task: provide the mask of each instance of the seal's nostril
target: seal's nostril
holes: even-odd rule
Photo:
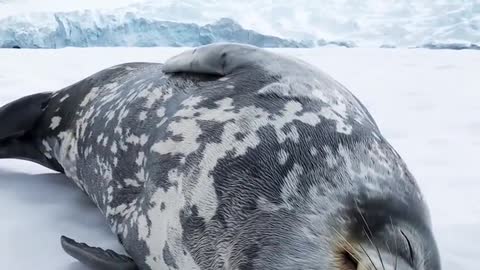
[[[341,263],[340,266],[340,270],[357,270],[358,268],[359,263],[352,253],[346,250],[344,250],[340,255],[340,259]]]

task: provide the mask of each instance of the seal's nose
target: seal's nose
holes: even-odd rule
[[[347,250],[342,250],[344,251],[341,251],[338,257],[339,257],[339,270],[359,270],[359,262],[355,255],[351,251]]]
[[[352,250],[347,248],[342,250],[337,253],[337,266],[334,270],[413,270],[413,268],[406,263],[403,259],[396,255],[391,254],[385,251],[377,250],[373,250],[366,245],[366,247],[359,250],[352,251]],[[375,256],[376,252],[382,256]]]
[[[335,270],[399,270],[392,268],[386,268],[387,265],[382,261],[377,262],[371,250],[366,249],[358,246],[354,243],[350,243],[345,247],[341,247],[337,250],[336,257],[336,262],[337,262]]]

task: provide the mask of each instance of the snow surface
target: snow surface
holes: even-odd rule
[[[361,46],[369,46],[394,45],[398,47],[415,46],[431,43],[480,43],[480,0],[267,0],[180,0],[164,0],[160,1],[150,0],[41,0],[0,0],[0,18],[14,16],[18,20],[17,29],[20,30],[23,22],[30,20],[32,25],[42,25],[53,20],[53,12],[81,12],[86,9],[98,10],[104,19],[111,17],[122,18],[129,12],[147,20],[154,20],[196,23],[202,25],[213,22],[224,17],[232,18],[247,29],[251,29],[263,34],[298,40],[352,41]],[[86,23],[96,22],[94,17],[87,21],[76,21]],[[40,13],[33,17],[32,12]],[[26,17],[20,14],[31,14]]]
[[[373,115],[385,136],[402,156],[417,179],[430,206],[434,228],[443,261],[443,270],[478,270],[478,259],[480,255],[480,174],[477,167],[480,153],[480,97],[478,72],[480,68],[480,51],[435,51],[423,49],[360,49],[320,48],[316,49],[277,49],[278,52],[299,57],[318,66],[345,85],[363,102]],[[91,244],[120,251],[122,250],[100,213],[76,187],[66,178],[34,164],[15,160],[0,160],[0,255],[2,268],[11,270],[38,269],[86,270],[65,254],[60,247],[59,238],[63,234]],[[104,68],[120,63],[132,61],[163,61],[184,49],[173,48],[98,48],[78,49],[69,48],[58,50],[0,50],[0,105],[30,93],[60,89]]]

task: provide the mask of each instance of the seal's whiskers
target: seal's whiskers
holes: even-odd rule
[[[369,260],[372,264],[375,270],[379,270],[378,269],[373,261],[364,247],[359,243],[360,246],[363,251],[366,255]]]
[[[377,245],[373,242],[371,236],[373,237],[373,235],[368,224],[368,223],[357,205],[357,211],[360,215],[368,231],[369,232],[367,232],[364,227],[363,230],[367,237],[369,241],[375,248],[379,257],[383,270],[385,270],[385,268],[382,257]]]
[[[395,259],[394,270],[397,270],[398,262],[398,250],[397,239],[395,238],[394,237],[395,241]],[[390,220],[390,221],[392,228],[394,227],[393,222],[391,216],[390,217],[389,216]]]
[[[341,234],[334,228],[333,229],[336,233],[352,250],[352,251],[356,250],[350,242]],[[346,249],[343,250],[348,253],[349,253],[349,255],[353,257],[357,262],[358,262],[362,261],[354,255],[353,252],[350,251]]]

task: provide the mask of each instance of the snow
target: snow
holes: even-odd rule
[[[214,0],[165,0],[161,1],[147,0],[126,0],[114,1],[74,0],[70,1],[52,0],[7,0],[0,3],[0,18],[14,16],[19,34],[26,21],[33,25],[42,25],[49,21],[54,21],[54,14],[65,12],[81,13],[86,9],[92,9],[99,12],[103,18],[107,19],[111,17],[122,18],[130,12],[145,20],[168,21],[205,25],[224,17],[232,18],[245,28],[264,34],[295,40],[322,40],[342,42],[353,42],[360,46],[378,47],[384,45],[402,47],[436,43],[480,44],[480,0],[294,0],[269,0],[247,0],[243,1],[231,0],[218,1]],[[93,17],[87,21],[73,20],[73,24],[96,22]],[[30,13],[40,13],[35,16]],[[35,30],[42,31],[41,27]]]
[[[480,253],[480,174],[477,169],[480,150],[480,98],[478,70],[480,70],[480,51],[461,51],[414,49],[365,49],[319,48],[315,49],[277,49],[278,52],[299,57],[318,66],[345,85],[363,102],[373,115],[385,136],[402,156],[417,179],[430,206],[434,229],[442,257],[444,269],[476,270]],[[0,251],[3,269],[55,269],[78,270],[85,269],[62,251],[59,240],[62,234],[90,244],[123,251],[98,210],[88,200],[67,178],[30,163],[14,160],[0,160],[0,220]],[[132,61],[164,61],[171,56],[184,50],[180,48],[97,48],[79,49],[68,48],[57,50],[0,50],[0,105],[30,93],[60,89],[104,68],[120,63]]]

